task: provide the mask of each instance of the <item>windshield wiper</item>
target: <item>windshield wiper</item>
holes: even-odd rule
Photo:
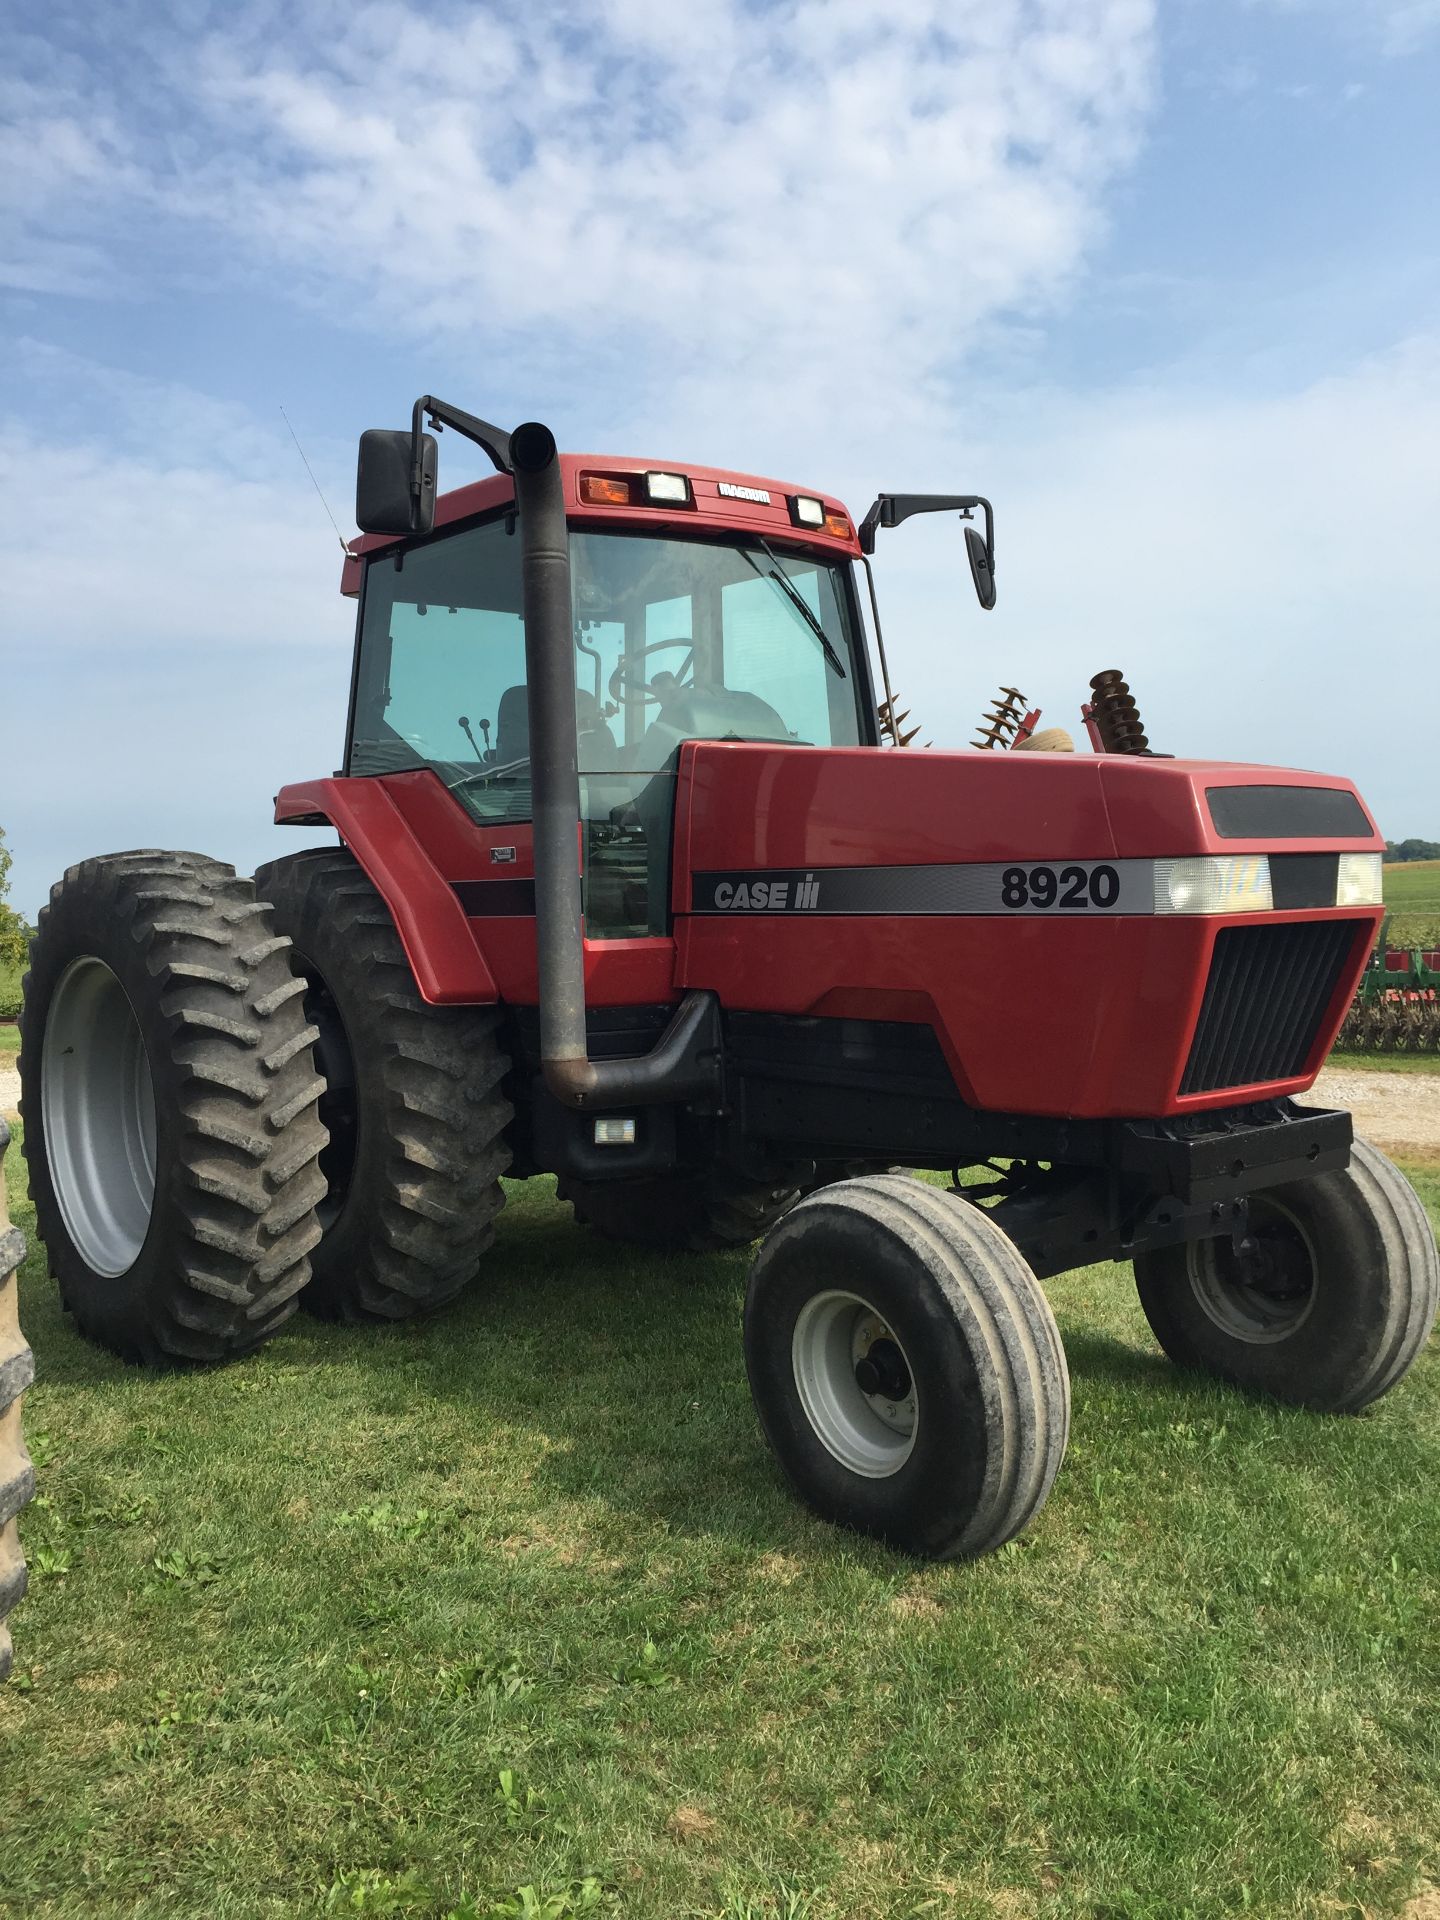
[[[830,666],[843,679],[848,677],[841,659],[809,605],[780,566],[777,556],[763,537],[756,535],[755,540],[772,564],[768,570],[760,567],[746,549],[740,548],[741,555],[758,575],[773,582],[785,595],[804,620],[818,641]]]

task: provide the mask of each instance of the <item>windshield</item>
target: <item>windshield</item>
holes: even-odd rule
[[[586,930],[592,937],[665,931],[675,759],[682,740],[731,738],[815,745],[853,745],[863,740],[864,708],[846,568],[756,539],[717,541],[575,531],[571,546],[579,763],[586,830]],[[489,825],[532,817],[519,536],[509,515],[371,562],[367,571],[348,771],[360,775],[430,765],[475,819]]]
[[[571,542],[578,681],[592,696],[621,755],[629,766],[664,766],[678,739],[733,737],[825,745],[859,743],[860,706],[842,569],[804,555],[777,550],[762,541],[713,543],[633,535],[575,533]],[[585,728],[581,726],[581,767],[586,770]]]

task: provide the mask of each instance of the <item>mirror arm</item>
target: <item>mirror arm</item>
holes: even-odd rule
[[[960,496],[880,493],[857,529],[863,555],[874,553],[877,529],[894,527],[915,514],[954,511],[963,519],[970,519],[977,507],[983,511],[985,549],[992,583],[995,569],[994,515],[991,502],[983,496],[965,494]]]
[[[934,495],[881,493],[868,511],[859,529],[860,544],[865,553],[873,553],[877,528],[893,528],[915,514],[950,511],[969,517],[976,507],[982,508],[985,516],[987,549],[993,554],[993,511],[990,502],[981,495]]]
[[[425,418],[438,428],[448,426],[481,447],[499,471],[509,473],[513,471],[510,453],[510,434],[462,409],[425,394],[417,399],[412,410],[412,453],[410,486],[412,499],[412,515],[419,502],[423,485],[423,435]]]

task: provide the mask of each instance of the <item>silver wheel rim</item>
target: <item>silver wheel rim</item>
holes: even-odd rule
[[[1252,1199],[1251,1206],[1261,1214],[1257,1224],[1262,1232],[1278,1227],[1296,1237],[1308,1259],[1311,1283],[1304,1298],[1277,1299],[1239,1280],[1236,1261],[1227,1240],[1207,1240],[1190,1245],[1189,1268],[1192,1290],[1205,1315],[1226,1335],[1251,1345],[1272,1344],[1291,1337],[1309,1317],[1316,1297],[1314,1278],[1317,1268],[1314,1246],[1297,1217],[1270,1196]]]
[[[909,1359],[880,1314],[864,1299],[847,1291],[823,1291],[807,1301],[796,1321],[792,1342],[792,1364],[799,1397],[810,1426],[830,1454],[850,1471],[867,1478],[886,1478],[899,1471],[913,1452],[918,1426],[918,1406]],[[856,1379],[856,1365],[883,1339],[898,1348],[912,1383],[907,1397],[891,1399],[882,1392],[867,1394]]]
[[[93,1272],[112,1278],[126,1272],[138,1258],[149,1228],[155,1196],[155,1104],[150,1072],[138,1021],[120,981],[109,967],[92,955],[73,960],[56,986],[46,1017],[42,1054],[41,1098],[46,1157],[53,1188],[69,1238]]]

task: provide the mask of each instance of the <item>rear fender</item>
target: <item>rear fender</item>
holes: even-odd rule
[[[386,903],[397,928],[422,998],[430,1004],[495,1004],[499,998],[496,983],[454,889],[439,872],[381,780],[334,776],[285,786],[276,797],[276,824],[333,826]]]

